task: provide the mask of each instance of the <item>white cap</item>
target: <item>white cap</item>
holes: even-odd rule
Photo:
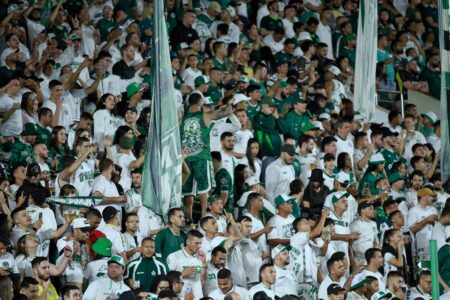
[[[319,121],[321,119],[331,120],[331,118],[330,114],[326,113],[321,113],[318,117]]]
[[[251,98],[243,94],[239,93],[240,94],[235,94],[233,97],[233,105],[236,105],[241,102],[245,101],[249,101]]]
[[[72,222],[72,226],[74,229],[81,228],[85,228],[90,227],[90,225],[89,221],[85,218],[75,218]]]
[[[367,282],[367,278],[361,273],[357,273],[353,278],[351,284],[351,290],[356,289],[360,287],[366,282]]]
[[[350,182],[350,178],[348,174],[342,171],[340,171],[337,175],[336,173],[335,180],[337,181],[341,183],[342,184],[348,183],[347,184]]]
[[[363,121],[365,118],[364,114],[358,111],[357,110],[354,114],[354,120],[359,121]]]
[[[235,12],[234,8],[233,8],[229,6],[224,9],[230,14],[231,18],[232,17],[236,16],[236,12]]]
[[[287,247],[284,245],[280,244],[278,245],[272,249],[271,253],[272,259],[276,259],[275,258],[277,255],[285,250],[287,250]]]
[[[260,182],[257,177],[253,176],[250,176],[245,182],[249,187],[257,184],[260,184]]]
[[[376,153],[371,156],[369,160],[369,164],[378,164],[385,163],[385,161],[384,156],[380,153]]]
[[[430,111],[422,115],[428,118],[433,124],[436,123],[437,119],[438,120],[437,116],[434,112]]]
[[[322,124],[322,122],[318,121],[313,121],[312,124],[317,128],[320,130],[324,130],[324,128]]]
[[[304,32],[300,32],[299,36],[298,37],[299,42],[305,40],[312,40],[312,39],[309,33],[305,31]]]
[[[335,75],[335,76],[339,76],[341,73],[340,69],[338,67],[334,66],[330,66],[327,70],[328,71]]]

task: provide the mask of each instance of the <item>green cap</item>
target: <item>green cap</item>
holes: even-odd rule
[[[133,140],[131,138],[124,136],[120,139],[119,144],[119,146],[121,149],[128,150],[132,149],[134,145]]]
[[[392,296],[392,294],[385,291],[380,291],[372,295],[371,300],[379,300],[385,298],[390,299]]]
[[[264,96],[261,100],[262,105],[263,104],[266,104],[272,107],[276,107],[277,105],[272,98],[268,96]]]
[[[205,76],[203,75],[199,75],[201,76],[197,76],[194,81],[195,87],[196,87],[202,84],[206,84],[209,83],[209,79]]]
[[[332,197],[332,203],[333,205],[342,199],[347,197],[351,194],[347,193],[341,192],[336,192]]]
[[[96,241],[92,246],[92,250],[98,254],[106,257],[110,257],[111,255],[112,242],[108,239],[105,237],[101,237],[96,240]]]
[[[124,268],[126,267],[124,259],[120,256],[119,255],[115,255],[113,256],[109,259],[107,263],[108,263],[108,265],[111,263],[115,263],[123,267]]]
[[[249,80],[247,76],[241,75],[238,80],[240,82],[249,83]]]
[[[275,201],[274,200],[276,208],[277,207],[285,203],[291,203],[291,201],[292,197],[287,196],[289,195],[283,194],[279,194],[281,195],[276,196]]]
[[[351,33],[346,35],[345,35],[343,39],[344,39],[344,40],[345,45],[348,41],[355,40],[357,39],[357,35],[355,33]]]
[[[75,33],[74,33],[69,36],[70,40],[74,41],[75,40],[81,40],[81,39],[80,35],[79,35]]]
[[[203,98],[203,104],[206,105],[213,105],[214,103],[211,97],[209,96],[207,96]]]
[[[137,93],[140,92],[144,91],[143,87],[141,87],[139,83],[135,82],[132,82],[134,83],[129,84],[126,89],[127,93],[127,97],[131,97]]]
[[[22,130],[21,135],[25,136],[28,135],[37,135],[38,131],[37,133],[36,125],[32,123],[26,123],[25,125],[24,123],[23,132]]]
[[[389,184],[391,184],[397,181],[401,180],[405,180],[405,178],[401,173],[397,172],[396,173],[392,173],[389,177]]]
[[[294,95],[294,96],[291,101],[292,105],[299,103],[306,104],[308,103],[308,100],[304,98],[297,96],[299,95]]]
[[[316,130],[320,129],[311,123],[309,121],[308,123],[300,128],[300,132],[303,134],[308,131],[315,130]]]

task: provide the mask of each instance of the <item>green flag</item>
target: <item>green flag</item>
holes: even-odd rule
[[[154,1],[153,45],[152,62],[152,107],[146,154],[143,169],[143,177],[142,182],[143,194],[142,199],[143,205],[149,208],[167,221],[167,215],[169,208],[181,206],[181,166],[182,162],[178,119],[169,52],[169,45],[164,10],[164,1]]]
[[[447,163],[450,157],[450,132],[449,127],[450,103],[447,101],[450,101],[450,25],[449,18],[450,20],[449,0],[439,0],[438,6],[439,24],[439,41],[441,57],[441,91],[440,95],[441,111],[441,171],[442,181],[444,182],[450,178],[450,164]]]
[[[377,52],[377,38],[378,18],[377,1],[370,0],[360,0],[357,36],[357,41],[355,71],[355,88],[354,97],[355,111],[359,111],[363,113],[365,121],[370,121],[374,115],[376,102],[376,74]]]

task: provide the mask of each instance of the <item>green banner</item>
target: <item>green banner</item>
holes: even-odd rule
[[[154,1],[153,43],[152,64],[152,102],[151,119],[148,137],[147,150],[144,164],[142,185],[143,189],[143,205],[162,217],[167,221],[167,212],[171,207],[181,207],[181,169],[182,161],[178,118],[170,58],[170,51],[164,11],[164,1]]]
[[[69,207],[85,208],[89,208],[94,207],[99,204],[102,200],[103,196],[95,197],[61,197],[53,196],[49,198],[49,202],[55,204],[57,204]]]

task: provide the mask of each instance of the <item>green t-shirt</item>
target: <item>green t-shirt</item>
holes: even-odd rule
[[[249,119],[250,122],[253,123],[254,118],[257,113],[261,111],[261,103],[259,102],[258,101],[256,105],[252,105],[249,101],[248,103],[249,103],[247,110],[247,115]]]
[[[218,170],[219,171],[215,174],[215,178],[216,186],[214,190],[213,194],[218,195],[220,196],[221,192],[226,192],[228,193],[227,200],[225,207],[228,211],[232,210],[234,206],[234,192],[233,181],[231,176],[228,171],[224,168],[222,168]]]
[[[37,131],[36,140],[36,142],[43,142],[45,143],[47,147],[50,147],[51,136],[51,132],[48,129],[43,127],[38,123],[36,127]]]
[[[440,92],[441,74],[439,70],[435,71],[431,70],[428,66],[425,66],[419,77],[419,80],[428,82],[427,83],[429,88],[430,94],[434,97],[438,99],[440,99]]]
[[[207,94],[216,105],[224,96],[222,87],[218,85],[215,85],[209,84],[209,86]]]
[[[280,132],[279,119],[277,120],[272,114],[266,115],[260,112],[255,115],[253,125],[254,131],[254,135],[257,139],[260,145],[260,151],[263,156],[279,156],[281,149],[282,141],[281,143]]]
[[[204,121],[203,112],[191,112],[184,116],[180,129],[181,142],[182,148],[186,150],[187,154],[186,161],[195,161],[201,159],[211,160],[210,147],[210,128],[207,127]]]
[[[155,241],[155,256],[164,262],[170,254],[175,252],[179,250],[184,247],[187,236],[182,230],[179,235],[175,235],[172,231],[170,227],[162,229],[156,236]]]
[[[366,186],[366,184],[369,188],[372,196],[376,195],[380,192],[375,186],[376,181],[384,177],[384,175],[380,174],[375,174],[371,172],[366,172],[363,176],[359,185],[359,194],[362,195],[364,194],[364,190]]]
[[[9,163],[12,166],[16,166],[20,164],[24,164],[24,165],[28,164],[27,160],[29,157],[34,158],[34,154],[32,146],[28,144],[23,143],[21,140],[18,140],[12,145],[11,150],[11,154],[10,158]]]
[[[197,18],[197,20],[202,22],[206,24],[209,28],[211,25],[214,21],[214,19],[212,19],[206,14],[208,13],[204,13],[200,14]]]
[[[277,28],[283,28],[283,23],[281,19],[277,17],[272,17],[274,16],[267,15],[261,19],[260,27],[265,29],[269,31],[273,31]]]
[[[301,134],[300,129],[305,126],[305,125],[310,124],[310,120],[306,114],[299,114],[293,110],[292,110],[286,114],[282,121],[284,124],[284,133],[286,133],[297,139],[301,136]]]
[[[118,25],[113,19],[109,20],[103,18],[99,20],[96,25],[100,32],[101,40],[101,42],[107,41],[107,37],[109,32],[109,29],[113,27],[117,29]]]
[[[386,162],[385,163],[385,169],[387,176],[389,176],[391,172],[392,165],[396,162],[398,161],[402,161],[406,166],[407,164],[407,163],[405,159],[401,156],[400,156],[396,153],[389,150],[385,148],[382,148],[380,152],[383,156]]]

